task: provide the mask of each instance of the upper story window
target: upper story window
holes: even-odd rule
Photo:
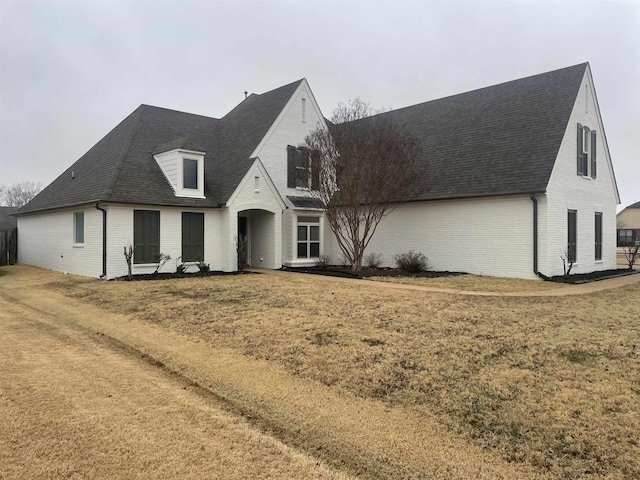
[[[188,189],[198,189],[198,160],[183,158],[183,188]]]
[[[319,186],[320,163],[319,158],[307,149],[300,147],[297,148],[290,145],[287,148],[287,171],[288,175],[287,184],[288,188],[310,189],[317,190]]]
[[[181,197],[204,198],[204,175],[205,153],[191,150],[187,150],[178,148],[154,154],[154,158],[162,170],[173,189],[176,196]]]
[[[591,129],[587,126],[582,125],[578,122],[577,127],[577,174],[586,177],[596,178],[596,151],[597,153],[596,131]]]

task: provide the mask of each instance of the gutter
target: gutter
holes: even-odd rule
[[[532,193],[530,197],[533,204],[533,270],[536,275],[546,281],[550,281],[550,278],[538,271],[538,204],[537,197]]]
[[[104,279],[107,274],[106,269],[107,271],[107,211],[99,206],[99,202],[95,203],[95,208],[103,213],[103,224],[102,247],[102,274],[100,275],[100,279]]]

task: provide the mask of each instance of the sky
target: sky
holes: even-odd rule
[[[377,108],[398,108],[589,61],[621,198],[619,209],[640,199],[640,157],[637,146],[640,139],[640,0],[557,1],[486,0],[412,1],[408,0],[276,1],[47,0],[0,0],[0,184],[9,185],[26,180],[48,184],[142,103],[219,118],[244,99],[244,91],[262,93],[306,77],[323,114],[328,117],[339,102],[359,97]]]

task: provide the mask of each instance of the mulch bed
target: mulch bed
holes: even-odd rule
[[[605,270],[582,274],[573,274],[566,276],[563,275],[550,277],[550,281],[561,283],[574,284],[580,284],[612,278],[640,273],[640,270],[620,269],[613,269],[611,270]]]
[[[259,274],[259,272],[247,271],[226,272],[220,271],[212,271],[208,272],[180,273],[175,272],[171,273],[143,274],[136,274],[129,277],[126,275],[109,280],[112,281],[143,281],[166,280],[180,278],[195,278],[199,277],[222,276],[250,274]]]
[[[387,267],[385,268],[375,268],[363,267],[359,272],[353,272],[349,266],[343,266],[333,265],[335,266],[321,267],[317,266],[307,267],[282,267],[283,272],[284,271],[313,274],[338,277],[359,279],[377,276],[398,277],[398,276],[409,277],[435,278],[462,275],[467,275],[463,272],[435,271],[427,271],[416,273],[408,273],[400,269]]]

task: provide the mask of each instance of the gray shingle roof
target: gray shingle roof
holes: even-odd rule
[[[531,193],[545,191],[588,63],[574,66],[403,108],[381,114],[389,116],[419,141],[421,151],[411,175],[416,179],[409,191],[401,192],[397,201],[411,201]]]
[[[252,94],[221,119],[217,119],[144,105],[139,107],[20,211],[24,213],[102,201],[181,206],[216,207],[226,202],[253,162],[251,155],[299,85],[301,80],[260,95]],[[528,193],[545,191],[587,65],[586,63],[384,113],[396,121],[420,142],[422,151],[411,174],[416,180],[410,189],[398,196],[397,201],[411,201]],[[177,198],[152,155],[174,148],[186,148],[205,152],[205,199]]]
[[[22,209],[20,214],[100,201],[160,205],[215,207],[226,202],[253,162],[250,155],[271,126],[299,85],[301,80],[260,95],[252,94],[223,118],[218,119],[145,105],[140,106]],[[176,148],[183,148],[205,152],[205,200],[177,197],[152,155]]]

